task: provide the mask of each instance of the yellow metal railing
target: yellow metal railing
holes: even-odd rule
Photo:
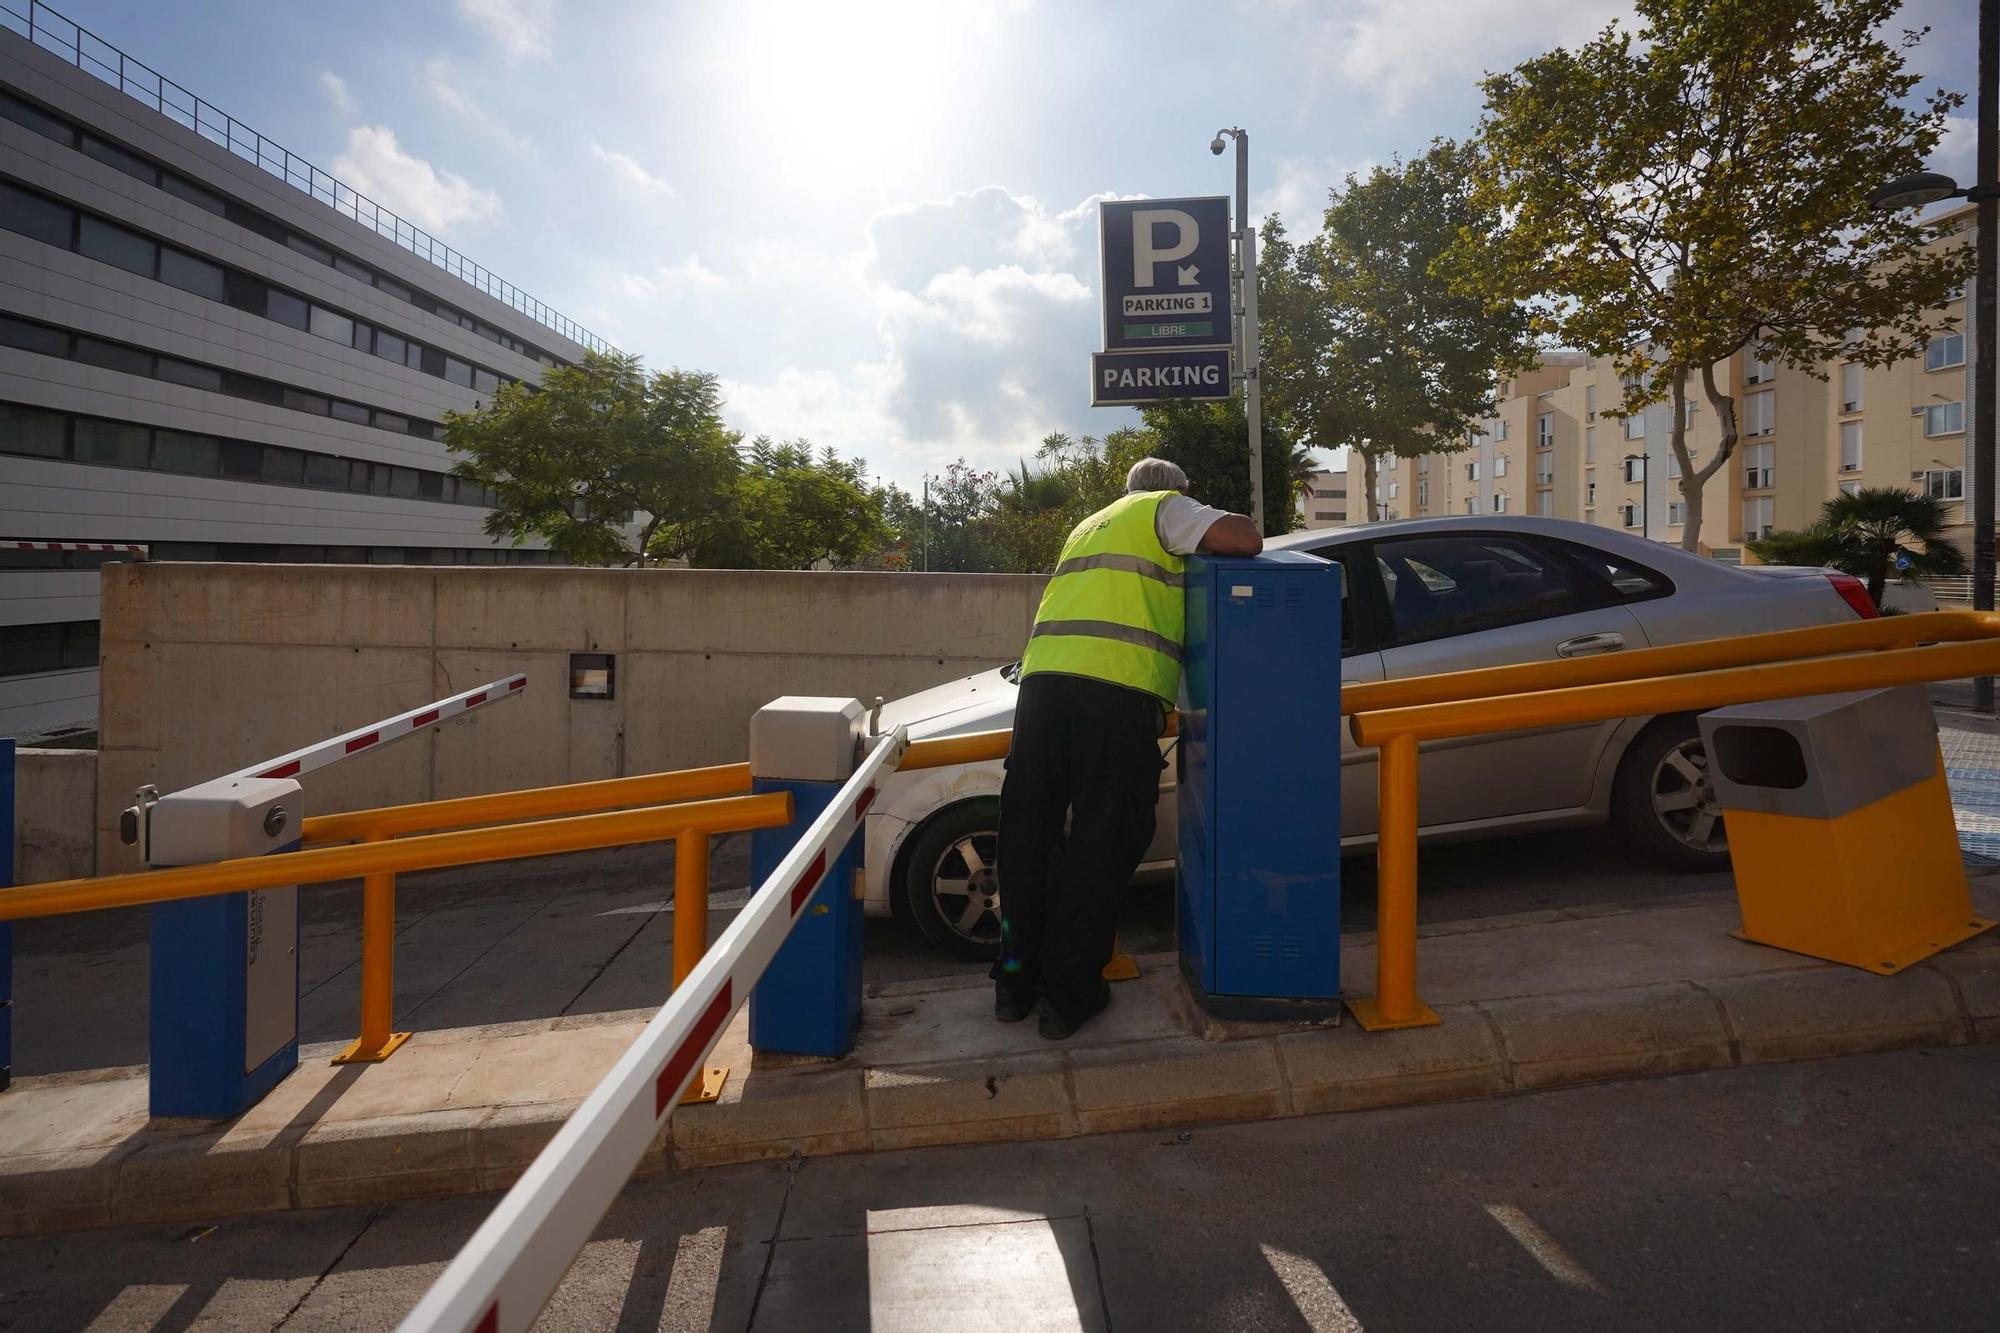
[[[1719,707],[1737,703],[1929,682],[2000,672],[2000,615],[1977,612],[1939,612],[1721,639],[1573,661],[1491,668],[1344,688],[1342,703],[1358,743],[1379,747],[1377,854],[1377,990],[1348,1005],[1365,1028],[1377,1030],[1436,1024],[1437,1015],[1418,998],[1415,985],[1419,744],[1432,740]]]

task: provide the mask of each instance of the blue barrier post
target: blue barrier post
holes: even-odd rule
[[[831,863],[750,999],[750,1039],[753,1049],[834,1058],[850,1052],[858,1032],[862,1005],[862,911],[855,892],[864,839],[858,829],[846,846],[825,852]],[[750,755],[755,792],[785,791],[793,796],[795,819],[790,826],[753,832],[751,882],[764,884],[804,831],[828,807],[854,769],[863,730],[863,706],[854,699],[787,697],[773,701],[752,718]],[[790,885],[767,885],[763,892],[792,892]]]
[[[299,916],[296,885],[154,904],[151,923],[150,1110],[155,1117],[227,1119],[248,1109],[297,1066]],[[238,857],[298,850],[303,814],[299,784],[293,779],[225,778],[161,798],[148,814],[147,857],[153,867],[199,864]]]
[[[12,739],[0,739],[0,836],[0,875],[0,887],[13,886],[15,873],[16,811],[16,742]],[[11,1084],[12,1028],[12,923],[0,924],[0,1091],[5,1091]]]

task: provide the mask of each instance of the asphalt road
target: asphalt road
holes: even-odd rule
[[[671,845],[656,845],[403,876],[398,884],[397,1026],[438,1028],[657,1006],[669,992],[673,930]],[[141,908],[21,922],[15,933],[15,1073],[27,1075],[136,1064],[147,1061],[147,915]],[[1606,830],[1587,830],[1425,849],[1420,917],[1430,923],[1533,910],[1729,890],[1727,874],[1686,876],[1641,863]],[[353,882],[303,889],[301,1039],[308,1042],[352,1039],[358,1015],[360,890]],[[873,983],[984,970],[936,951],[900,919],[867,922],[865,975]],[[1122,946],[1135,953],[1175,948],[1171,882],[1130,886],[1121,918]],[[748,883],[748,839],[718,839],[712,858],[710,937],[727,927]],[[1344,861],[1343,928],[1372,930],[1374,885],[1371,858]]]
[[[543,1318],[545,1329],[1073,1330],[1740,1329],[1992,1329],[2000,1238],[2000,1047],[1978,1047],[1750,1068],[1453,1104],[1165,1133],[914,1151],[712,1169],[638,1181],[624,1193]],[[0,1329],[390,1329],[492,1205],[489,1196],[273,1216],[197,1227],[132,1228],[0,1243]]]

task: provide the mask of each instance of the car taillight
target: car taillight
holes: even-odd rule
[[[1826,576],[1840,597],[1863,619],[1879,617],[1878,609],[1869,597],[1866,586],[1860,579],[1850,575],[1829,572]]]

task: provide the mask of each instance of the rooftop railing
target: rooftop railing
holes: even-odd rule
[[[497,276],[449,246],[143,64],[39,0],[0,0],[0,27],[13,32],[257,167],[537,322],[596,352],[617,353],[611,344]]]

